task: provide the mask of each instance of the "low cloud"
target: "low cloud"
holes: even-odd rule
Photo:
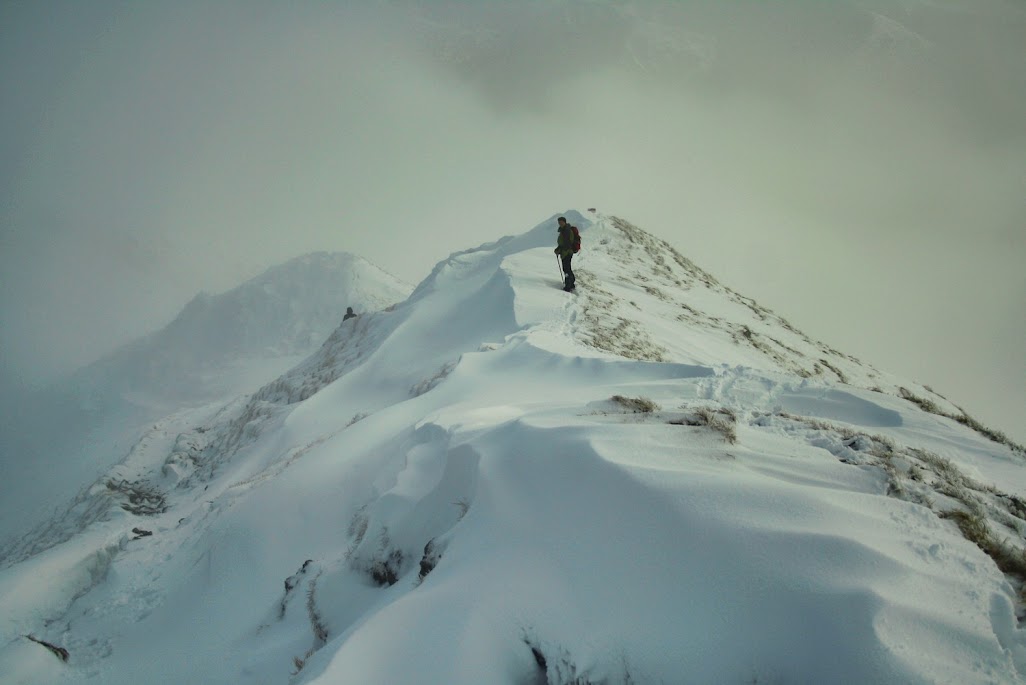
[[[527,229],[556,210],[590,206],[617,213],[665,238],[728,284],[772,307],[808,332],[884,368],[931,383],[1014,434],[1026,402],[1022,324],[1026,293],[1020,266],[1026,256],[1026,53],[1026,10],[1012,2],[677,3],[655,2],[422,2],[399,0],[347,6],[181,3],[161,6],[109,3],[4,6],[0,11],[0,78],[6,106],[3,119],[0,333],[4,375],[33,383],[86,362],[169,321],[198,290],[222,291],[274,264],[310,250],[350,250],[415,283],[449,253]]]

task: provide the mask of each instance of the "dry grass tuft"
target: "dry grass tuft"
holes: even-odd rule
[[[737,443],[736,425],[737,421],[736,415],[732,410],[725,408],[712,409],[707,407],[701,407],[692,414],[670,422],[675,425],[706,426],[721,434],[726,442],[733,444]]]
[[[650,399],[642,397],[634,398],[630,398],[620,395],[613,395],[610,399],[632,412],[637,413],[651,413],[659,409],[658,405]]]

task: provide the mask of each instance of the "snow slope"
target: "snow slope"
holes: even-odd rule
[[[175,411],[216,403],[257,388],[314,353],[338,325],[349,305],[359,312],[382,309],[407,297],[413,288],[354,254],[321,252],[301,256],[273,268],[227,292],[218,295],[198,294],[169,325],[82,369],[46,391],[25,399],[17,413],[0,419],[0,462],[5,470],[0,481],[0,552],[8,547],[12,537],[19,536],[123,458],[150,424]]]
[[[104,381],[118,385],[125,392],[160,398],[205,399],[250,391],[315,351],[340,322],[348,305],[358,312],[378,310],[405,299],[413,288],[362,258],[352,254],[319,252],[301,256],[275,267],[223,294],[198,294],[169,325],[157,332],[129,345],[80,373],[88,381]]]
[[[102,480],[36,543],[46,551],[6,562],[0,573],[0,670],[5,682],[203,683],[1021,683],[1026,656],[1019,623],[1022,583],[1009,559],[963,533],[972,521],[1021,558],[1026,500],[1023,454],[941,414],[959,414],[947,401],[808,338],[756,303],[728,289],[655,237],[618,218],[568,212],[584,237],[576,295],[561,292],[553,251],[555,222],[447,258],[403,303],[342,323],[315,354],[277,380],[224,406],[169,416]],[[25,634],[69,651],[65,664]]]

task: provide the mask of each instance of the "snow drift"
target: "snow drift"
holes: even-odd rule
[[[15,682],[53,681],[243,683],[664,683],[696,682],[967,683],[1020,682],[1026,659],[1020,625],[1026,487],[1020,450],[974,431],[952,403],[920,386],[891,376],[808,337],[752,300],[733,292],[655,237],[616,217],[569,212],[583,234],[576,295],[561,292],[553,251],[555,222],[447,258],[403,303],[343,322],[311,357],[261,389],[227,404],[167,417],[55,524],[62,537],[35,539],[36,554],[7,560],[0,574],[0,667]],[[71,658],[63,665],[26,635],[66,648]]]

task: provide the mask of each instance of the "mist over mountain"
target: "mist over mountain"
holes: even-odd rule
[[[341,321],[348,306],[361,313],[384,308],[405,298],[413,288],[364,259],[351,254],[321,252],[294,258],[220,295],[198,294],[169,325],[87,366],[42,391],[28,392],[12,402],[4,416],[0,438],[3,472],[0,501],[0,541],[16,533],[124,457],[147,423],[176,412],[251,391],[290,368],[318,348]]]
[[[564,293],[554,254],[555,216],[529,230],[448,256],[402,301],[338,323],[313,354],[253,392],[176,412],[154,422],[123,458],[43,525],[3,548],[0,577],[0,668],[13,682],[374,683],[910,682],[1017,683],[1026,672],[1025,603],[1026,449],[963,413],[955,402],[814,339],[748,296],[736,292],[661,239],[620,217],[570,210],[564,215],[581,229],[584,247],[574,260],[578,291]]]
[[[284,370],[267,372],[267,360],[280,360],[278,366],[296,362],[318,348],[339,323],[350,305],[357,312],[381,309],[404,299],[413,288],[364,259],[348,253],[313,253],[278,266],[219,296],[202,293],[189,302],[178,316],[163,329],[125,347],[79,373],[85,382],[110,381],[126,391],[185,400],[243,392]],[[255,373],[247,368],[256,365]]]
[[[989,420],[1019,431],[1026,394],[1022,340],[1026,339],[1026,238],[1022,183],[1026,168],[1026,8],[1020,0],[785,0],[769,3],[559,0],[399,0],[271,6],[267,3],[136,3],[98,0],[73,4],[7,3],[0,5],[0,82],[4,95],[0,197],[0,371],[4,390],[47,383],[168,323],[198,291],[221,292],[291,256],[326,249],[358,253],[413,284],[449,253],[534,223],[538,206],[599,205],[648,227],[734,287],[786,315],[806,332],[960,398]],[[838,263],[861,265],[873,281],[838,277]]]
[[[992,140],[1018,135],[1026,104],[1012,95],[993,92],[993,83],[1006,82],[1024,86],[1021,55],[1015,56],[1013,34],[1022,27],[1022,7],[1000,0],[989,0],[973,5],[955,2],[842,1],[814,7],[802,3],[737,6],[721,3],[641,1],[629,2],[497,2],[477,4],[415,0],[385,0],[379,4],[392,10],[388,24],[417,39],[416,46],[432,59],[471,84],[499,107],[538,109],[538,93],[553,94],[547,106],[559,107],[558,91],[584,72],[620,71],[661,91],[689,92],[693,97],[766,97],[773,101],[808,98],[830,111],[846,98],[875,97],[901,109],[948,104],[946,111],[933,113]],[[990,73],[986,80],[965,65],[978,64]],[[984,44],[976,43],[977,32],[994,36]],[[883,123],[867,110],[866,125]],[[993,106],[984,113],[979,108],[988,102]]]

